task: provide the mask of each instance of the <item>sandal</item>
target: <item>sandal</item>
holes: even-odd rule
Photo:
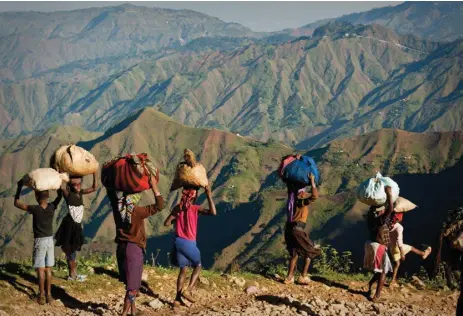
[[[288,278],[284,279],[283,283],[286,285],[294,284],[294,277],[293,277],[289,279]]]
[[[181,295],[183,295],[181,296],[190,302],[193,303],[197,302],[196,301],[192,295],[193,294],[189,291],[182,291]]]
[[[423,257],[422,257],[424,261],[426,258],[427,258],[432,251],[432,249],[433,248],[429,247],[425,250]]]
[[[46,300],[45,296],[39,296],[37,299],[38,304],[40,305],[44,305],[46,304]]]
[[[305,285],[309,285],[311,283],[311,279],[307,276],[305,277],[300,277],[298,280],[298,284]]]
[[[46,301],[48,304],[52,304],[55,300],[54,299],[51,295],[47,295],[49,296],[46,296]]]

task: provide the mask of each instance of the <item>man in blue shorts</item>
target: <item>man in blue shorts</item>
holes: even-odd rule
[[[164,223],[165,226],[170,226],[175,219],[176,236],[174,245],[176,260],[180,269],[177,284],[177,294],[174,302],[174,306],[180,306],[182,297],[193,303],[196,301],[192,294],[193,289],[201,271],[201,259],[200,252],[196,244],[197,229],[198,221],[198,215],[217,215],[216,209],[212,197],[210,186],[205,188],[209,209],[206,209],[194,204],[198,196],[198,190],[195,188],[183,188],[182,197],[180,203],[173,210]],[[187,289],[183,290],[188,265],[194,268],[191,276],[189,285]]]

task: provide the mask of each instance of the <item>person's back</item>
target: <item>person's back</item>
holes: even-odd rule
[[[200,207],[199,205],[193,205],[189,206],[186,210],[181,211],[179,204],[173,210],[178,213],[175,224],[175,229],[177,237],[179,237],[188,240],[196,241],[198,224],[198,220]]]
[[[55,211],[60,202],[62,195],[61,190],[58,190],[58,197],[51,203],[48,202],[49,196],[49,191],[35,191],[37,205],[28,205],[20,201],[21,190],[23,185],[22,179],[18,184],[14,202],[14,206],[29,213],[33,216],[33,232],[34,236],[33,257],[33,266],[36,270],[38,275],[39,291],[38,303],[42,305],[47,302],[52,303],[53,299],[51,295],[51,289],[52,275],[51,270],[54,264],[53,219]]]
[[[53,237],[53,219],[55,212],[56,208],[53,203],[48,203],[45,208],[38,204],[36,205],[28,205],[27,211],[33,216],[33,230],[34,238],[40,238]]]
[[[172,253],[173,264],[180,268],[177,284],[177,294],[174,302],[174,306],[180,306],[182,297],[193,303],[195,300],[192,294],[192,290],[199,276],[201,268],[201,255],[196,243],[198,223],[198,214],[215,216],[217,214],[215,206],[213,202],[210,186],[205,187],[209,208],[210,209],[206,209],[194,204],[198,196],[198,190],[194,188],[188,188],[183,190],[182,194],[182,198],[179,204],[175,206],[171,213],[166,219],[164,223],[165,226],[170,226],[175,219],[175,230],[176,236]],[[194,268],[188,288],[183,291],[183,286],[186,276],[186,270],[189,265]]]
[[[141,198],[141,194],[125,194],[119,191],[120,197],[114,190],[108,189],[107,194],[112,207],[114,219],[116,227],[116,237],[117,247],[116,254],[119,272],[119,280],[125,284],[126,288],[126,293],[122,316],[126,316],[130,308],[133,316],[137,311],[135,300],[138,292],[141,286],[143,269],[143,259],[146,247],[147,238],[145,233],[144,220],[148,217],[158,213],[164,208],[164,201],[157,185],[157,180],[151,176],[150,181],[151,190],[155,199],[155,204],[144,206],[136,206]]]
[[[147,238],[145,230],[145,225],[144,220],[148,217],[154,215],[159,212],[164,208],[164,201],[161,195],[157,195],[159,196],[155,196],[156,203],[144,206],[138,206],[134,205],[132,210],[127,210],[124,218],[121,225],[119,225],[118,234],[119,241],[135,243],[143,249],[147,248],[146,247]]]

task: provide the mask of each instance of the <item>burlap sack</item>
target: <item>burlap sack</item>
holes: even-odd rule
[[[56,170],[63,172],[68,172],[72,176],[84,176],[89,175],[94,173],[98,170],[99,164],[95,157],[91,153],[80,147],[75,145],[65,145],[67,146],[62,146],[57,149],[52,157],[50,162],[50,166]]]
[[[418,206],[416,205],[407,199],[400,197],[398,197],[394,205],[394,211],[397,213],[407,212],[416,208]]]
[[[170,190],[173,191],[182,187],[204,187],[209,184],[206,170],[203,165],[197,162],[195,158],[194,154],[190,149],[185,149],[184,153],[185,161],[182,161],[177,167],[173,183],[172,184]]]
[[[63,181],[65,182],[69,182],[69,175],[66,173],[60,173],[55,170],[51,168],[40,168],[32,171],[23,177],[24,186],[25,185],[37,191],[56,190],[60,188]]]

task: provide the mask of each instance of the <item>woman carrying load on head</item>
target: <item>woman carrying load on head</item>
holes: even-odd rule
[[[309,205],[315,201],[318,197],[318,190],[315,183],[315,178],[312,172],[309,176],[311,184],[311,192],[309,193],[303,188],[288,184],[288,194],[287,221],[284,235],[286,246],[290,256],[290,260],[287,277],[284,281],[285,285],[294,283],[294,275],[299,256],[304,257],[304,267],[298,282],[300,284],[305,285],[309,284],[310,279],[307,275],[311,260],[320,255],[321,249],[315,246],[314,242],[311,240],[305,230],[307,220],[309,213]]]
[[[145,231],[145,219],[160,212],[164,207],[164,200],[158,188],[156,179],[152,176],[149,181],[155,200],[155,204],[144,206],[137,205],[141,198],[141,193],[131,194],[127,194],[110,189],[106,190],[112,207],[114,219],[116,227],[117,260],[120,275],[120,279],[126,286],[126,293],[124,301],[123,316],[127,315],[130,309],[133,316],[137,314],[135,302],[136,297],[141,286],[141,281],[143,269],[143,258],[145,253],[147,238]]]
[[[390,186],[386,186],[385,191],[387,199],[384,207],[371,207],[368,215],[367,222],[370,236],[370,240],[365,243],[365,247],[364,268],[374,272],[374,274],[368,285],[368,296],[370,297],[372,293],[372,287],[375,281],[377,285],[375,295],[370,299],[373,301],[379,301],[382,289],[384,285],[386,277],[386,274],[392,271],[392,265],[387,252],[390,245],[390,229],[392,221],[392,213],[394,208],[392,198],[392,190]]]
[[[68,213],[63,220],[55,235],[56,245],[60,247],[66,255],[69,272],[68,280],[78,280],[83,281],[86,276],[77,274],[77,264],[76,259],[77,255],[77,251],[80,251],[84,241],[83,231],[81,222],[82,222],[84,211],[83,195],[92,193],[97,190],[96,175],[94,172],[92,187],[85,189],[81,189],[82,177],[71,177],[71,181],[67,184],[62,185],[61,189],[68,208]]]

